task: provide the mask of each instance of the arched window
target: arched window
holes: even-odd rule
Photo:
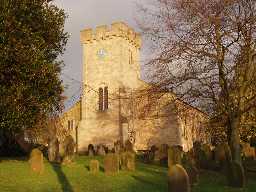
[[[73,130],[74,126],[74,120],[68,120],[68,129],[69,131]]]
[[[104,107],[103,102],[103,89],[101,88],[99,88],[99,111],[103,111],[103,105]]]
[[[108,108],[108,87],[105,87],[104,90],[104,110],[107,110]]]
[[[99,111],[105,111],[107,110],[109,106],[108,99],[108,87],[104,87],[104,90],[103,88],[99,88]]]

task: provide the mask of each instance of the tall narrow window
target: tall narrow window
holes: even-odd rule
[[[132,64],[133,63],[133,59],[132,52],[133,51],[129,50],[129,64]]]
[[[107,110],[108,108],[108,87],[105,87],[104,90],[104,110]]]
[[[71,129],[73,132],[74,124],[74,120],[71,120]]]
[[[68,119],[68,131],[70,128],[70,121]]]
[[[103,106],[104,108],[103,103],[103,89],[101,88],[99,88],[99,110],[102,111],[103,111]]]

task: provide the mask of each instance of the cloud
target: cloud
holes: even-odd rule
[[[71,34],[66,50],[64,54],[61,58],[64,61],[65,65],[63,72],[76,79],[81,80],[82,78],[82,48],[80,44],[80,31],[85,28],[94,28],[99,25],[109,25],[114,22],[119,21],[124,21],[130,26],[136,29],[136,25],[135,18],[136,15],[135,10],[135,2],[142,2],[138,0],[55,0],[54,3],[59,7],[65,10],[68,15],[68,18],[65,25],[65,30]]]

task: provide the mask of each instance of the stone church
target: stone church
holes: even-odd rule
[[[119,141],[123,143],[128,140],[132,141],[135,150],[146,150],[154,145],[158,146],[162,144],[175,145],[182,145],[185,152],[192,147],[194,141],[206,142],[206,125],[208,118],[206,114],[184,102],[178,98],[171,92],[162,90],[154,93],[149,91],[153,86],[141,80],[140,69],[140,51],[142,42],[140,34],[122,22],[117,22],[109,26],[98,26],[95,30],[87,29],[81,31],[81,42],[83,50],[83,87],[81,99],[76,104],[63,114],[62,119],[64,124],[71,133],[77,144],[77,152],[85,152],[89,144],[97,145],[102,144],[112,149],[115,142]]]

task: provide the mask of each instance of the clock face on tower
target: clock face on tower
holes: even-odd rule
[[[97,52],[97,57],[100,59],[104,59],[105,58],[107,54],[106,50],[102,48],[103,49],[99,49]]]

